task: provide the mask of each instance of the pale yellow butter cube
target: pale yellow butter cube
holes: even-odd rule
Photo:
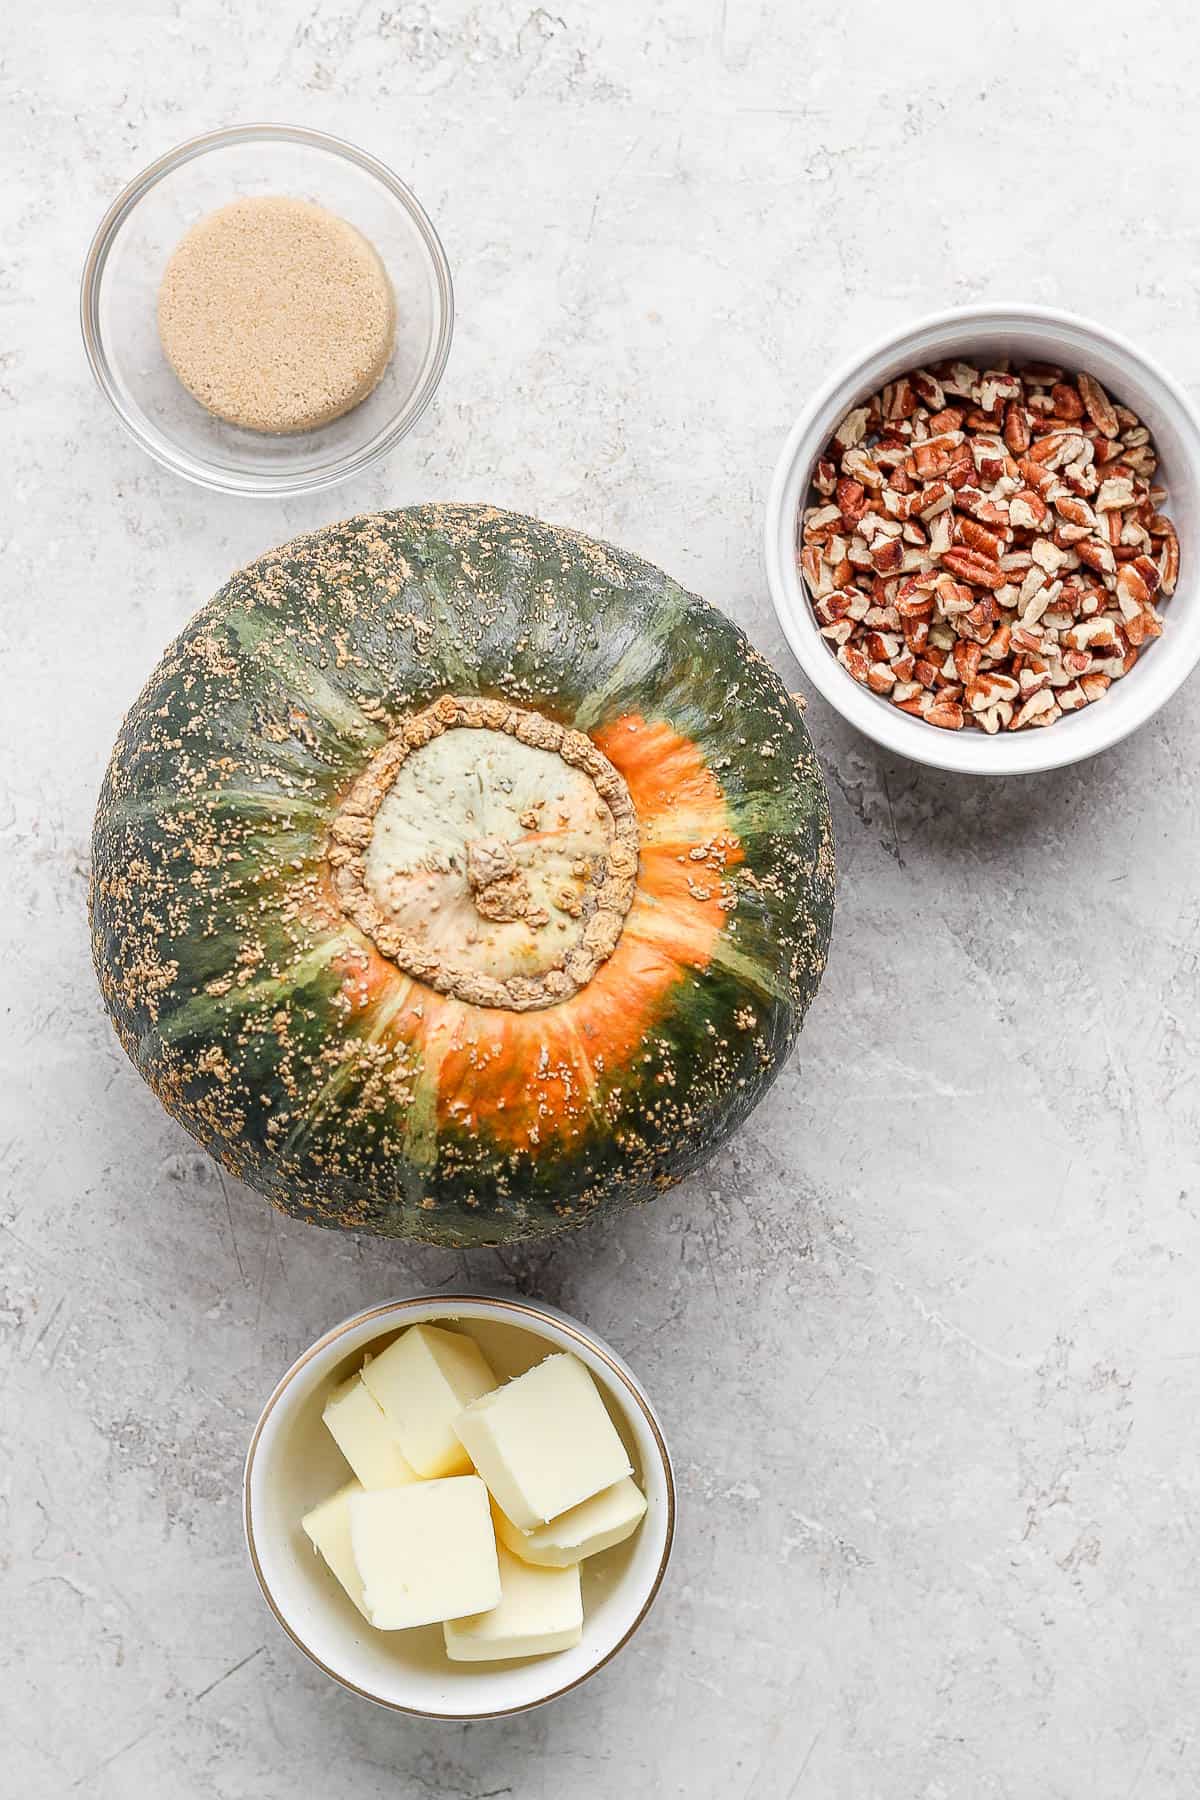
[[[405,1486],[417,1480],[418,1476],[404,1457],[380,1407],[363,1382],[359,1374],[355,1374],[332,1394],[323,1411],[324,1422],[358,1480],[366,1490]]]
[[[368,1617],[364,1601],[362,1584],[354,1557],[351,1542],[349,1503],[352,1497],[363,1491],[358,1480],[351,1480],[329,1498],[307,1513],[301,1521],[304,1530],[330,1570],[341,1584],[359,1611]]]
[[[564,1568],[538,1568],[522,1562],[501,1546],[498,1550],[501,1591],[500,1603],[489,1611],[444,1623],[446,1655],[453,1661],[479,1661],[544,1655],[573,1647],[581,1641],[583,1618],[579,1569],[577,1564]]]
[[[636,1530],[646,1510],[646,1500],[632,1478],[627,1477],[546,1523],[529,1531],[519,1529],[494,1503],[493,1516],[498,1539],[515,1555],[530,1564],[559,1568],[569,1566],[623,1542]]]
[[[497,1605],[501,1596],[496,1547],[486,1488],[476,1475],[416,1482],[404,1488],[355,1493],[349,1500],[351,1546],[363,1589],[362,1607],[373,1624],[383,1630],[405,1629],[487,1610]]]
[[[554,1354],[523,1375],[468,1405],[455,1422],[455,1429],[474,1466],[508,1519],[521,1530],[532,1530],[633,1473],[629,1459],[590,1373],[574,1356]]]
[[[454,1420],[467,1404],[496,1386],[496,1377],[475,1342],[463,1334],[425,1323],[412,1326],[380,1355],[366,1362],[361,1375],[368,1390],[379,1405],[405,1457],[418,1476],[425,1479],[470,1473],[471,1462],[453,1428]]]

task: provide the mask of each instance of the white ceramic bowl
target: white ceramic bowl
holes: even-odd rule
[[[1036,306],[987,304],[934,315],[872,345],[832,377],[806,406],[786,441],[773,478],[766,511],[766,559],[772,599],[789,644],[809,680],[846,719],[878,744],[918,762],[970,774],[1007,775],[1052,769],[1087,758],[1127,737],[1169,699],[1200,659],[1200,419],[1185,393],[1167,373],[1133,345],[1107,329],[1071,314]],[[1130,673],[1115,683],[1102,699],[1043,728],[991,736],[972,730],[948,732],[902,712],[855,681],[841,666],[820,634],[795,557],[798,513],[807,496],[812,470],[837,423],[851,407],[902,373],[953,356],[985,367],[999,358],[1049,362],[1095,374],[1113,398],[1134,410],[1151,431],[1161,460],[1157,481],[1169,490],[1165,507],[1180,537],[1180,578],[1175,595],[1163,604],[1164,634],[1149,644]]]
[[[274,1389],[253,1432],[245,1468],[244,1524],[251,1561],[268,1604],[286,1633],[321,1669],[355,1693],[400,1712],[458,1721],[515,1714],[574,1689],[616,1655],[642,1623],[659,1590],[671,1555],[675,1518],[675,1488],[665,1435],[634,1372],[601,1339],[552,1307],[514,1297],[436,1293],[396,1300],[365,1311],[332,1328],[296,1361]],[[475,1336],[501,1379],[518,1374],[551,1352],[566,1350],[580,1358],[594,1375],[625,1444],[649,1504],[641,1526],[628,1541],[582,1564],[585,1623],[580,1646],[548,1657],[487,1665],[450,1663],[444,1655],[441,1627],[381,1633],[366,1623],[314,1551],[299,1523],[304,1513],[348,1479],[350,1474],[322,1421],[323,1404],[332,1387],[360,1366],[366,1349],[381,1349],[405,1327],[423,1319],[449,1322]]]
[[[161,465],[202,486],[229,494],[280,497],[322,490],[358,474],[392,450],[421,417],[438,387],[449,353],[454,324],[451,274],[438,235],[416,196],[385,164],[354,145],[305,127],[252,123],[197,136],[160,158],[125,187],[101,221],[89,250],[81,282],[81,324],[85,349],[98,384],[131,436]],[[247,430],[212,416],[182,387],[165,358],[157,332],[157,292],[164,268],[179,239],[200,217],[240,195],[284,194],[314,200],[350,222],[372,243],[384,263],[396,298],[396,345],[383,377],[367,397],[344,414],[308,431],[276,435]]]

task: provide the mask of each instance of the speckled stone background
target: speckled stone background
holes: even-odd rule
[[[842,876],[833,957],[798,1056],[749,1125],[704,1175],[647,1210],[539,1252],[464,1257],[333,1237],[282,1219],[206,1162],[135,1078],[103,1020],[89,965],[84,906],[91,808],[118,720],[167,641],[232,568],[297,531],[364,508],[442,497],[486,499],[619,539],[727,608],[794,682],[760,566],[760,512],[779,441],[812,384],[866,337],[940,304],[1013,294],[1086,309],[1140,340],[1200,394],[1197,26],[1183,2],[855,7],[780,0],[487,0],[320,0],[125,0],[95,7],[43,0],[3,21],[0,390],[4,413],[0,827],[4,887],[0,1411],[0,1789],[26,1800],[443,1797],[735,1796],[735,1800],[1188,1800],[1200,1789],[1198,1174],[1196,1056],[1200,990],[1196,683],[1132,742],[1080,770],[1006,785],[970,785],[883,758],[814,702],[809,717],[830,778]],[[605,1332],[643,1372],[671,1431],[683,1496],[677,1559],[653,1619],[617,1664],[553,1709],[500,1725],[441,1727],[392,1718],[330,1685],[281,1636],[258,1597],[242,1548],[237,1491],[248,1430],[276,1374],[330,1321],[398,1290],[479,1279],[550,1297]],[[115,191],[153,156],[199,129],[261,116],[307,122],[357,138],[409,177],[441,228],[458,284],[459,332],[441,398],[388,466],[330,495],[283,505],[215,498],[164,476],[128,442],[92,384],[79,347],[75,288],[88,236]]]

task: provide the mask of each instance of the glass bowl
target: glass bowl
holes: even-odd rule
[[[449,354],[453,325],[453,295],[449,266],[437,233],[415,195],[383,163],[347,142],[298,126],[252,124],[214,132],[190,140],[157,160],[126,187],[106,213],[90,246],[81,281],[81,322],[85,348],[96,379],[130,434],[161,465],[198,484],[224,493],[286,496],[328,488],[360,472],[392,449],[420,418],[437,389]],[[308,198],[350,222],[376,247],[396,295],[396,347],[383,377],[367,398],[344,415],[309,431],[276,437],[233,425],[211,415],[182,387],[163,354],[157,328],[157,291],[168,257],[186,230],[206,213],[239,196],[271,194]]]

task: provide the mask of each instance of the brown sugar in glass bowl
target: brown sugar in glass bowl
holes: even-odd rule
[[[135,175],[109,204],[88,248],[80,283],[80,321],[85,351],[100,392],[138,448],[168,472],[211,491],[247,497],[285,497],[321,491],[361,474],[397,449],[431,406],[448,365],[454,326],[453,280],[447,256],[432,220],[413,191],[387,164],[354,144],[302,126],[253,122],[199,135],[175,146]],[[308,431],[265,432],[232,425],[210,412],[183,386],[163,351],[158,325],[158,295],[171,254],[194,224],[241,195],[307,196],[352,225],[376,250],[388,274],[397,322],[394,350],[376,386],[352,409]]]
[[[158,296],[158,327],[164,353],[182,384],[208,411],[231,424],[270,434],[301,433],[338,418],[362,402],[378,384],[390,360],[395,339],[395,304],[387,272],[372,245],[350,224],[313,202],[282,196],[242,197],[206,215],[185,234],[168,261]]]

